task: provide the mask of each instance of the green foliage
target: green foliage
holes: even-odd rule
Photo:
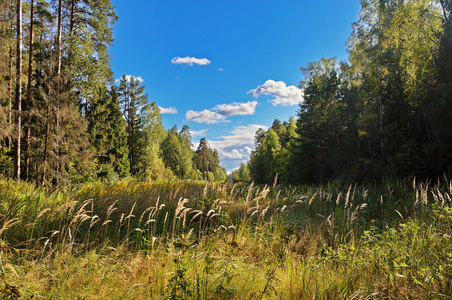
[[[250,180],[250,173],[249,169],[245,163],[241,163],[240,168],[237,170],[232,172],[232,177],[235,182],[249,182]]]
[[[192,158],[193,154],[187,141],[184,136],[182,136],[177,132],[177,128],[174,128],[168,132],[166,136],[161,143],[162,159],[166,166],[168,166],[171,170],[177,177],[181,179],[186,178],[189,176],[192,165]]]
[[[290,147],[286,147],[289,126],[283,126],[278,119],[267,132],[259,131],[256,135],[255,149],[251,156],[249,164],[251,176],[256,182],[270,183],[277,173],[280,181],[288,183],[325,182],[338,179],[364,182],[389,178],[420,178],[424,179],[437,177],[448,171],[451,164],[452,145],[450,95],[450,62],[452,55],[450,39],[450,6],[447,1],[423,0],[410,1],[364,0],[361,4],[359,19],[352,24],[353,31],[347,42],[350,62],[339,62],[334,58],[323,58],[302,68],[304,79],[300,84],[305,99],[300,105],[297,117],[295,134],[291,133]],[[279,152],[277,143],[273,131],[277,134],[281,148]]]
[[[202,179],[211,181],[215,180],[219,181],[224,180],[225,176],[225,172],[220,166],[219,155],[217,151],[210,148],[206,139],[202,138],[196,151],[193,157],[193,161],[194,167],[202,173]]]
[[[127,138],[125,130],[126,125],[119,107],[118,97],[115,88],[108,93],[105,88],[97,94],[101,97],[96,101],[92,102],[89,115],[87,116],[88,122],[88,130],[91,140],[91,144],[95,149],[98,165],[98,177],[103,179],[110,180],[127,177],[129,173],[130,166],[128,156]]]
[[[140,151],[143,151],[146,146],[143,142],[141,126],[147,126],[146,122],[149,121],[149,116],[145,114],[143,117],[142,124],[140,124],[140,112],[147,103],[148,94],[143,94],[145,86],[140,84],[140,81],[132,76],[129,78],[125,75],[123,75],[120,81],[118,92],[119,99],[126,123],[127,142],[131,175],[138,176],[142,169],[140,163]]]

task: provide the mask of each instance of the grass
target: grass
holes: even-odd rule
[[[452,294],[452,211],[451,204],[452,182],[444,179],[441,183],[396,181],[378,185],[354,185],[342,186],[336,183],[322,186],[262,186],[251,184],[182,182],[87,184],[59,190],[43,190],[28,184],[0,180],[0,299],[450,299]]]

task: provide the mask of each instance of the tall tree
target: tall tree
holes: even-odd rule
[[[16,51],[16,88],[15,117],[16,130],[15,153],[15,167],[14,174],[16,179],[20,182],[21,170],[21,141],[22,123],[21,125],[22,117],[22,0],[18,0],[16,6],[17,4],[16,18],[17,16],[16,33],[16,38],[17,42]]]
[[[33,115],[37,117],[32,130],[34,134],[33,142],[31,146],[33,155],[30,159],[33,161],[35,177],[41,185],[62,185],[92,177],[94,172],[93,165],[94,158],[92,153],[89,149],[89,141],[86,132],[86,122],[79,112],[73,101],[74,97],[70,82],[70,74],[63,70],[59,76],[54,69],[56,61],[50,56],[51,62],[46,68],[38,70],[36,81],[36,102],[33,106]],[[60,101],[57,107],[58,97],[66,101]],[[59,119],[57,124],[57,114]]]
[[[31,0],[30,15],[29,41],[29,51],[28,74],[27,97],[27,102],[26,100],[27,108],[27,124],[25,140],[26,147],[25,152],[25,177],[28,182],[29,175],[29,165],[30,161],[29,154],[30,149],[31,127],[30,125],[31,121],[31,115],[29,111],[31,107],[32,89],[32,85],[33,77],[32,79],[33,67],[33,52],[34,30],[34,25],[35,1]]]
[[[100,87],[102,90],[97,93],[99,98],[95,101],[93,101],[93,105],[90,110],[90,116],[87,120],[88,124],[88,132],[90,137],[90,141],[96,152],[98,167],[98,178],[107,179],[111,180],[125,177],[129,175],[130,167],[128,155],[127,135],[125,130],[126,124],[120,109],[116,87],[112,86],[108,92],[107,87]]]
[[[167,179],[170,175],[163,162],[160,156],[160,144],[163,138],[163,131],[162,118],[158,107],[155,102],[152,102],[144,106],[139,116],[138,122],[139,130],[137,133],[137,161],[135,173],[138,178],[145,180],[152,180]]]
[[[148,96],[144,92],[145,85],[140,85],[140,81],[132,76],[129,78],[125,75],[123,75],[120,81],[119,90],[118,88],[119,97],[124,117],[126,121],[126,130],[128,137],[129,159],[131,170],[136,170],[137,156],[137,149],[136,145],[138,132],[139,128],[138,123],[139,113],[142,108],[146,105]],[[134,171],[131,172],[134,176]]]

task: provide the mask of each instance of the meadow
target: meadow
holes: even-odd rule
[[[452,210],[451,206],[452,182],[444,177],[435,182],[393,181],[379,184],[347,185],[336,183],[314,186],[259,185],[240,183],[181,182],[125,182],[86,184],[59,189],[40,189],[30,184],[0,180],[0,299],[450,299],[452,294]]]

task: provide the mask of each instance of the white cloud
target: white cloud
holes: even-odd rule
[[[218,112],[220,114],[225,116],[244,115],[252,115],[255,113],[255,109],[258,102],[256,101],[250,101],[246,103],[235,103],[237,102],[230,104],[221,104],[214,107],[213,110]]]
[[[190,131],[190,132],[193,138],[194,137],[196,137],[194,136],[199,137],[204,136],[207,131],[208,130],[200,130],[198,131]]]
[[[219,71],[222,72],[224,71],[224,69],[220,67],[216,69]]]
[[[187,56],[182,58],[180,57],[174,57],[171,61],[172,64],[185,64],[191,66],[195,65],[193,64],[200,65],[206,65],[211,63],[211,61],[206,58],[203,58],[199,59],[194,57],[189,57]]]
[[[176,108],[172,107],[167,107],[169,108],[160,107],[159,105],[160,113],[163,114],[177,114],[177,112],[178,112]]]
[[[250,90],[247,94],[251,94],[256,98],[262,95],[271,95],[276,98],[271,101],[274,106],[280,105],[289,106],[296,105],[303,101],[302,91],[295,86],[288,86],[283,82],[281,81],[267,80],[264,84],[259,86],[255,89]]]
[[[185,116],[187,120],[192,121],[199,123],[214,124],[221,122],[228,122],[225,120],[226,116],[220,114],[206,109],[202,111],[195,111],[191,110],[187,111]]]
[[[227,159],[236,160],[242,160],[246,161],[251,153],[251,148],[247,147],[240,149],[233,149],[230,151],[223,150],[219,151],[220,156],[221,156]]]
[[[218,150],[219,154],[222,159],[246,161],[248,159],[251,152],[254,146],[254,136],[256,131],[261,128],[266,130],[269,127],[261,125],[251,124],[246,126],[240,126],[236,127],[232,130],[230,135],[224,136],[220,136],[219,140],[213,141],[209,141],[209,144],[214,148]]]
[[[127,75],[125,76],[127,81],[130,81],[131,77],[134,77],[134,79],[141,83],[142,82],[144,81],[142,77],[140,76]],[[122,79],[117,79],[116,78],[115,83],[120,83],[120,80]]]
[[[186,120],[193,121],[199,123],[215,124],[221,122],[229,122],[225,119],[230,116],[241,115],[252,115],[255,113],[255,109],[258,103],[257,101],[251,101],[244,103],[239,103],[235,102],[230,104],[220,104],[209,110],[205,109],[202,111],[195,111],[191,110],[187,111],[186,116]]]
[[[245,126],[239,126],[234,128],[229,135],[219,136],[217,140],[207,140],[210,146],[218,151],[222,165],[226,166],[228,172],[232,171],[234,168],[238,168],[241,163],[246,163],[254,146],[254,138],[256,131],[260,128],[267,130],[268,126],[253,124]],[[197,142],[192,149],[196,149],[199,145]]]

